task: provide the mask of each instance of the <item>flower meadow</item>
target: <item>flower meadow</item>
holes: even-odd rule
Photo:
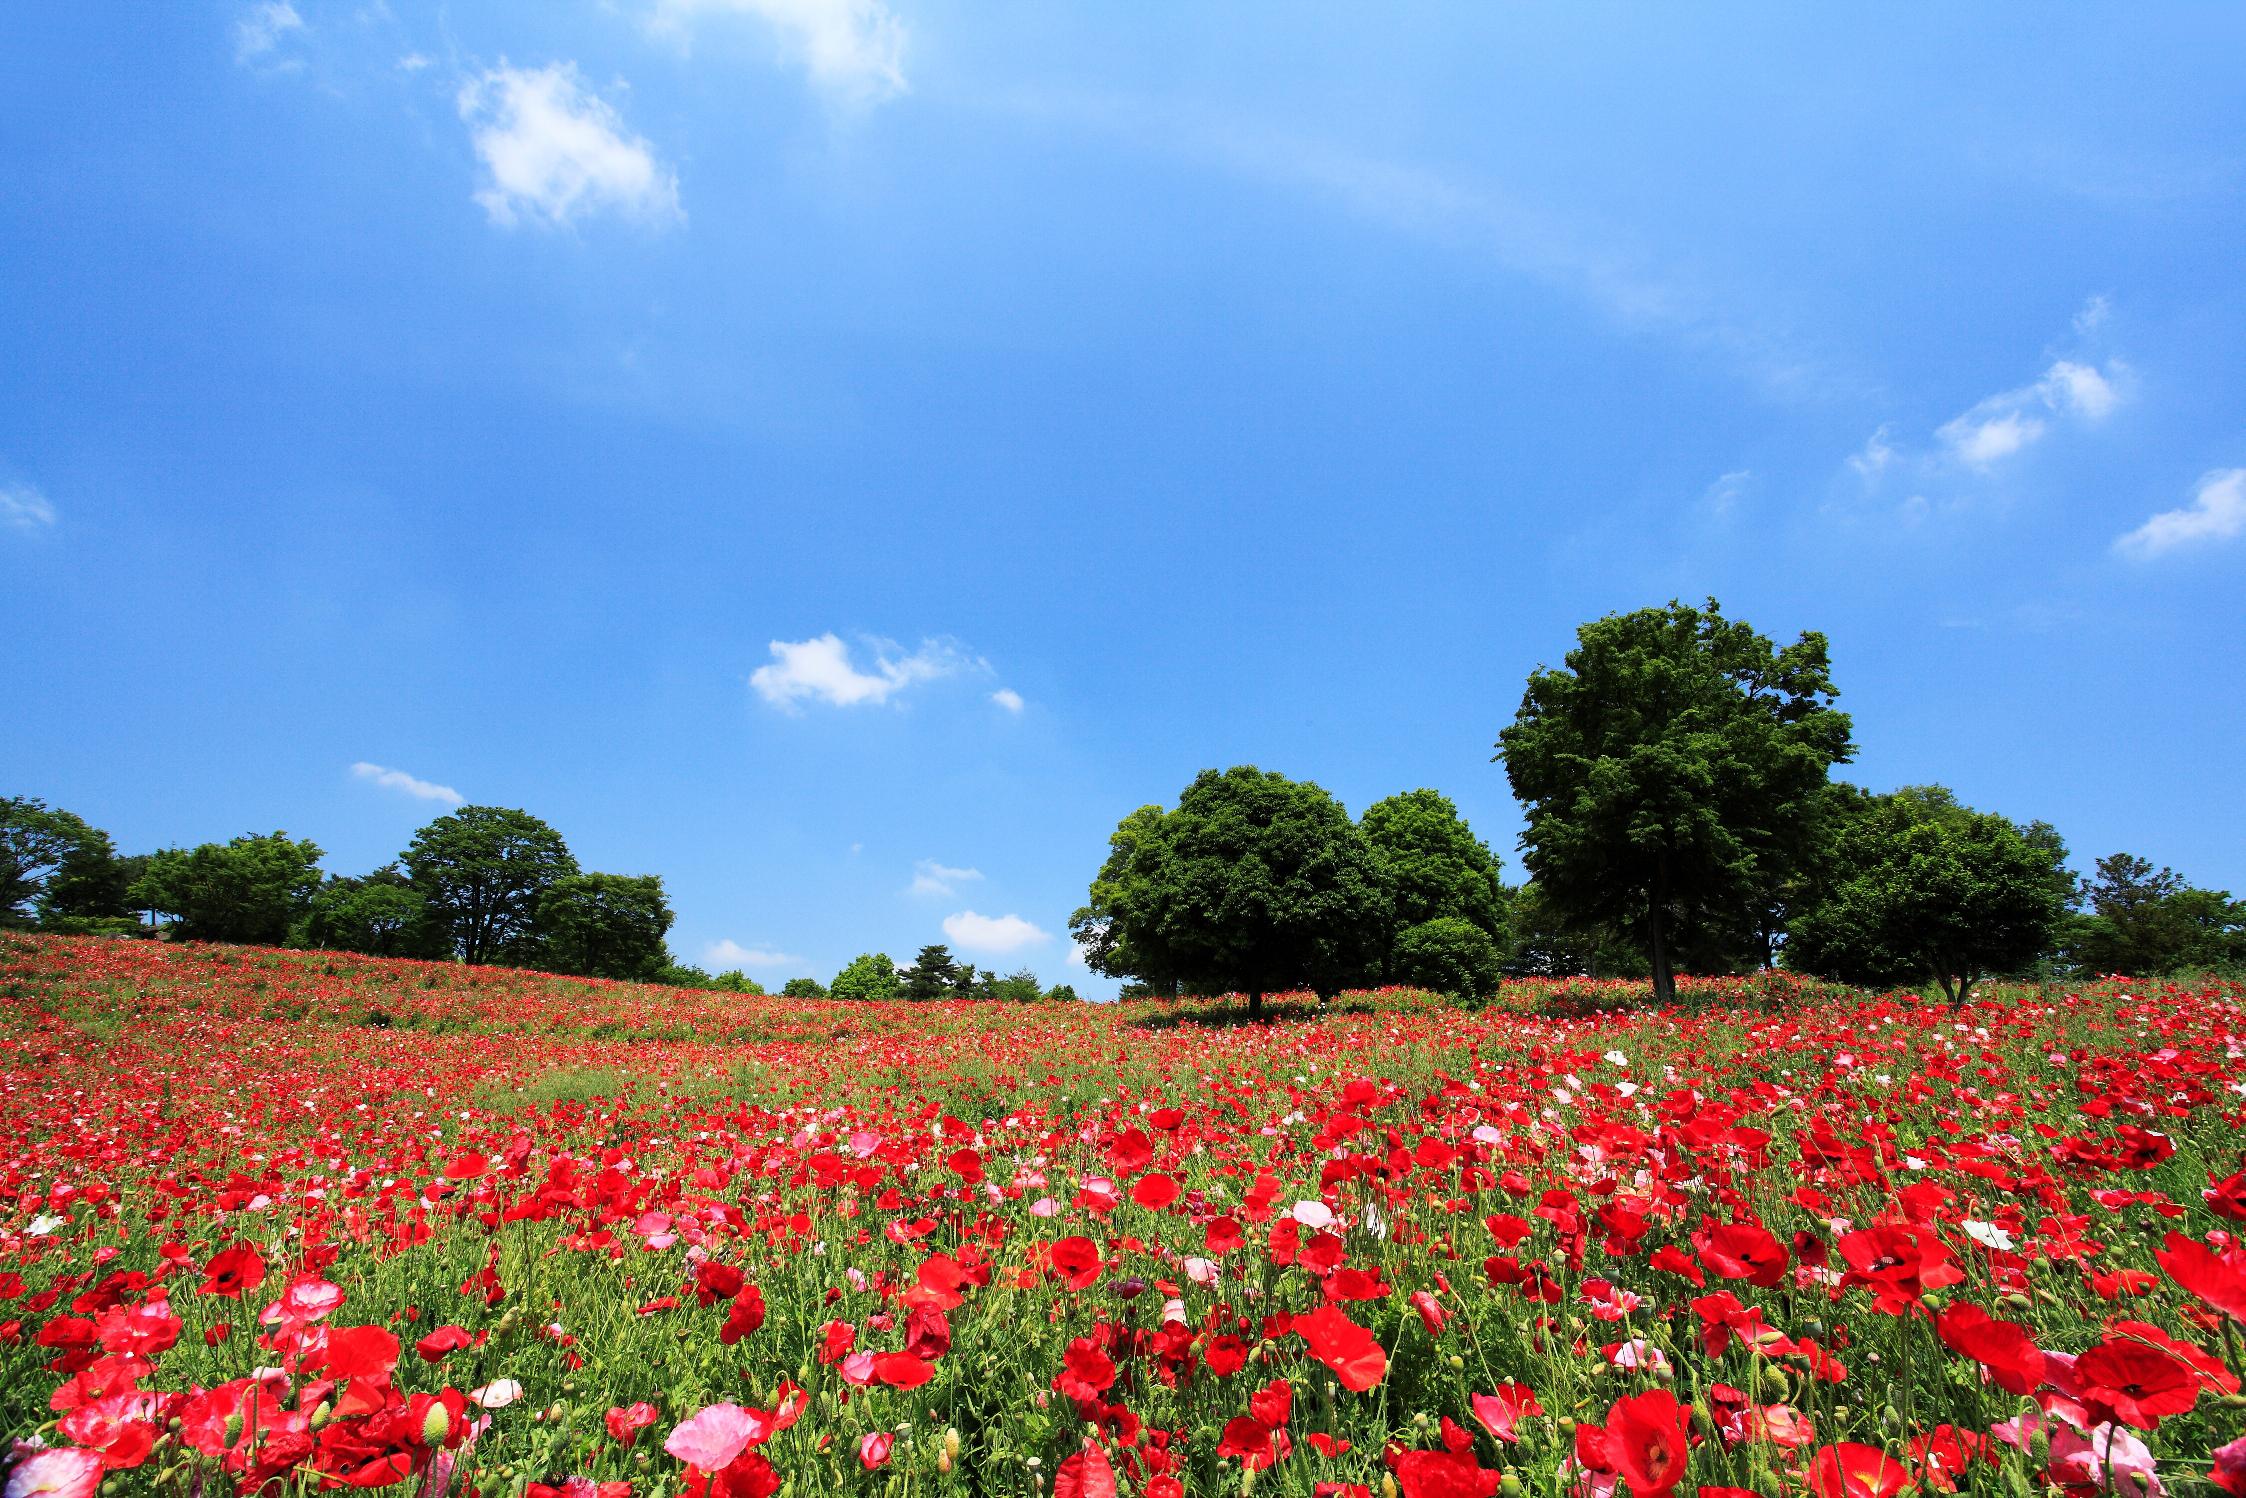
[[[11,1439],[5,1496],[338,1490],[560,1498],[787,1493],[1465,1495],[2138,1495],[2246,1488],[2239,1320],[2246,1315],[2246,986],[1996,987],[1962,1004],[1732,980],[1686,983],[1678,1009],[1653,1011],[1619,985],[1526,985],[1471,1013],[1407,993],[1285,1003],[1258,1025],[1221,1006],[848,1005],[645,988],[482,968],[221,947],[0,936],[0,1411]]]

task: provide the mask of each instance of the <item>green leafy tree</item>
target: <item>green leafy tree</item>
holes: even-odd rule
[[[856,956],[829,984],[829,995],[835,999],[888,1000],[897,998],[899,989],[899,973],[888,954],[877,952]]]
[[[1385,798],[1366,809],[1358,823],[1374,856],[1391,909],[1385,973],[1391,980],[1404,981],[1393,969],[1395,940],[1407,929],[1442,918],[1466,919],[1496,943],[1504,940],[1507,893],[1501,881],[1499,858],[1469,828],[1451,801],[1439,792],[1424,788]]]
[[[1442,916],[1406,928],[1396,937],[1391,956],[1391,981],[1432,990],[1463,1000],[1483,999],[1496,992],[1503,975],[1503,957],[1488,931],[1461,916]]]
[[[1076,1003],[1082,1001],[1073,986],[1061,982],[1048,990],[1043,997],[1045,1002],[1058,1003]]]
[[[2234,901],[2227,892],[2194,888],[2171,870],[2125,852],[2098,859],[2093,876],[2082,884],[2081,899],[2087,910],[2067,923],[2062,947],[2068,964],[2083,973],[2155,976],[2187,969],[2232,969],[2246,964],[2246,902]]]
[[[1998,814],[1973,811],[1943,787],[1928,785],[1866,799],[1838,834],[1832,870],[1818,897],[1795,921],[1785,948],[1790,967],[1854,983],[1884,986],[1933,980],[1950,998],[1962,1001],[1983,976],[2025,972],[2051,951],[2073,889],[2064,846],[2046,823],[2019,825]]]
[[[781,996],[790,998],[821,999],[828,997],[828,990],[819,981],[811,977],[798,977],[787,980],[780,991]]]
[[[521,810],[469,805],[433,821],[418,832],[401,860],[414,888],[422,894],[429,916],[453,953],[468,963],[490,963],[532,955],[540,900],[557,882],[580,871],[561,835],[543,821]]]
[[[312,898],[293,944],[319,949],[348,951],[383,957],[423,957],[439,955],[441,940],[428,921],[423,898],[394,864],[363,877],[330,878]]]
[[[282,945],[320,887],[320,847],[308,840],[291,840],[283,831],[267,835],[244,835],[227,843],[161,851],[151,857],[148,868],[129,893],[136,906],[172,916],[172,934],[186,939],[261,945]]]
[[[1183,984],[1200,992],[1245,992],[1251,1015],[1261,1015],[1264,994],[1302,985],[1326,995],[1369,977],[1379,965],[1389,906],[1372,852],[1341,804],[1319,786],[1248,766],[1205,771],[1182,793],[1176,808],[1151,819],[1137,812],[1119,828],[1081,921],[1071,919],[1094,970],[1108,975]]]
[[[1636,943],[1605,928],[1572,925],[1544,898],[1540,886],[1532,881],[1515,890],[1509,903],[1511,946],[1504,965],[1508,975],[1550,977],[1574,976],[1639,978],[1650,971],[1643,951]]]
[[[1726,931],[1745,930],[1775,889],[1818,857],[1829,768],[1852,757],[1849,718],[1834,708],[1825,638],[1809,632],[1782,650],[1743,623],[1726,620],[1712,599],[1703,610],[1672,604],[1585,623],[1562,668],[1532,673],[1515,721],[1501,733],[1497,748],[1526,814],[1525,863],[1547,900],[1568,922],[1642,936],[1659,1000],[1672,1002],[1678,948]]]
[[[665,940],[674,918],[659,877],[576,872],[556,879],[539,898],[534,929],[542,965],[560,973],[635,981],[655,981],[671,963]],[[736,972],[737,985],[747,982]]]
[[[1024,968],[1002,977],[995,977],[989,986],[989,996],[995,1000],[1018,1003],[1035,1003],[1046,997],[1044,987],[1033,971]]]
[[[974,967],[970,964],[963,968],[954,961],[945,944],[929,944],[920,949],[913,964],[899,975],[899,996],[905,999],[925,1002],[953,996],[963,983],[971,989],[974,981]]]
[[[52,808],[34,798],[0,798],[0,926],[30,925],[35,901],[45,910],[50,887],[76,867],[83,871],[97,853],[104,865],[114,855],[107,836],[70,812]],[[124,912],[88,911],[88,915]]]

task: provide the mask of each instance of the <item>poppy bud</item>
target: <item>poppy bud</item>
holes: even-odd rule
[[[310,1418],[310,1427],[315,1431],[324,1430],[333,1418],[333,1401],[323,1401],[315,1409]]]
[[[1507,1470],[1502,1476],[1499,1487],[1500,1498],[1523,1498],[1525,1488],[1521,1480],[1514,1472]]]
[[[942,1447],[944,1455],[948,1458],[956,1458],[961,1446],[961,1438],[956,1428],[947,1428],[942,1439]]]
[[[2048,1431],[2039,1426],[2030,1436],[2029,1453],[2033,1462],[2040,1468],[2048,1469],[2050,1458],[2050,1439]]]
[[[1765,1364],[1761,1376],[1762,1393],[1765,1398],[1774,1401],[1784,1401],[1792,1393],[1791,1386],[1783,1369],[1774,1364]]]
[[[450,1414],[444,1404],[432,1403],[424,1417],[421,1432],[422,1444],[433,1447],[440,1445],[448,1436],[450,1428]]]
[[[224,1444],[230,1448],[236,1444],[240,1437],[244,1426],[244,1418],[238,1409],[228,1415],[224,1427]]]
[[[1705,1398],[1695,1398],[1691,1405],[1691,1414],[1694,1428],[1704,1435],[1712,1435],[1714,1431],[1714,1424],[1711,1410]]]

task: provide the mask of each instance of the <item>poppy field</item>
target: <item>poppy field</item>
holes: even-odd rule
[[[462,966],[244,948],[0,936],[0,1416],[11,1439],[5,1495],[300,1493],[345,1488],[517,1498],[854,1493],[1054,1495],[1690,1496],[2245,1493],[2246,985],[1994,987],[1960,1004],[1754,980],[1684,981],[1676,1009],[1654,1010],[1623,985],[1521,983],[1473,1012],[1404,992],[1282,1003],[1259,1025],[1223,1006],[836,1003],[688,992]]]

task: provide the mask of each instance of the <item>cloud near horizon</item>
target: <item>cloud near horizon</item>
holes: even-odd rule
[[[922,859],[915,862],[915,873],[907,893],[915,895],[945,896],[955,893],[958,884],[983,880],[984,875],[973,867],[950,867],[931,859]]]
[[[464,796],[451,787],[421,779],[401,770],[362,761],[351,765],[352,775],[383,788],[399,791],[415,799],[440,802],[455,806],[464,805]]]
[[[964,951],[1006,954],[1050,940],[1050,934],[1025,919],[1013,914],[990,918],[969,910],[946,917],[941,924],[946,936],[954,946]]]
[[[704,961],[734,968],[771,968],[804,966],[805,959],[795,955],[760,947],[746,947],[727,937],[711,943],[704,950]]]

